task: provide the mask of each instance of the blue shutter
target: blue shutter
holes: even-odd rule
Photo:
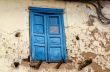
[[[64,56],[63,58],[64,49],[65,49],[63,45],[62,35],[62,31],[63,29],[61,23],[61,15],[49,15],[48,18],[48,26],[47,24],[48,28],[48,59],[50,62],[53,61],[55,62],[63,60]]]
[[[30,26],[31,30],[30,34],[31,38],[31,53],[32,51],[31,55],[32,53],[31,57],[32,55],[32,60],[35,61],[46,61],[46,52],[45,52],[47,47],[45,46],[47,46],[46,41],[46,37],[45,39],[46,35],[46,28],[45,24],[46,26],[45,22],[46,24],[45,20],[45,16],[42,14],[35,13],[31,12],[30,16],[31,14],[30,18],[32,19],[30,19],[32,24],[30,25],[31,27]]]

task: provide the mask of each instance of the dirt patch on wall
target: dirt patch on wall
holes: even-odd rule
[[[88,53],[84,52],[83,51],[82,55],[85,59],[89,59],[90,58],[94,59],[97,55],[91,52],[86,52]]]
[[[91,31],[89,30],[87,30],[91,32],[90,36],[91,36],[95,39],[93,40],[97,40],[97,38],[95,36],[96,32],[97,33],[100,35],[98,28],[95,28],[95,29]]]
[[[104,72],[110,72],[110,69],[106,68],[105,68]]]
[[[95,62],[94,61],[91,65],[91,66],[94,71],[95,72],[110,72],[110,69],[106,68],[104,69],[106,70],[101,69],[103,68]]]
[[[94,24],[94,19],[90,16],[92,15],[90,15],[87,22],[86,22],[88,26],[94,26],[94,25],[93,22]]]
[[[107,39],[107,34],[108,36],[110,35],[106,32],[101,32],[101,36],[104,40],[105,38],[106,43],[104,45],[103,40],[102,42],[101,40],[99,45],[104,48],[105,48],[105,52],[108,52],[110,49],[110,39],[108,37]]]
[[[95,72],[102,72],[103,71],[101,66],[99,65],[95,62],[94,61],[91,65],[94,71]]]

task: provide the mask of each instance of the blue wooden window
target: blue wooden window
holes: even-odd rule
[[[31,60],[35,62],[38,61],[53,62],[66,61],[66,53],[65,38],[64,31],[63,16],[63,11],[62,9],[58,9],[42,8],[31,7],[29,8],[30,12],[29,10],[30,24],[30,46]]]

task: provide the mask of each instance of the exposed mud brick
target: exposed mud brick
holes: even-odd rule
[[[91,52],[86,52],[88,53],[84,52],[83,51],[82,55],[85,59],[89,59],[90,58],[94,59],[97,55]]]

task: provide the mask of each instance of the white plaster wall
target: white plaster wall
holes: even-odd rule
[[[34,69],[30,67],[29,66],[27,62],[25,65],[23,64],[22,63],[22,59],[27,58],[27,57],[29,54],[29,20],[27,6],[26,0],[0,0],[0,25],[0,72],[37,72],[35,71],[42,72],[54,72],[58,71],[59,72],[78,72],[78,62],[85,60],[85,59],[92,58],[93,62],[92,64],[86,67],[82,70],[79,72],[110,72],[110,29],[110,25],[104,25],[99,22],[97,18],[93,18],[94,21],[91,26],[89,25],[88,24],[89,19],[89,15],[92,15],[97,17],[97,15],[93,6],[86,4],[74,2],[65,2],[59,1],[61,2],[47,1],[31,1],[29,4],[29,6],[39,7],[58,8],[63,8],[65,12],[64,15],[64,21],[66,38],[67,54],[68,57],[67,58],[72,61],[71,63],[63,64],[59,70],[54,69],[54,67],[56,64],[49,65],[47,64],[43,64],[39,70]],[[110,17],[110,2],[104,2],[104,6],[103,11],[107,17]],[[13,64],[16,60],[22,64],[19,67],[20,68],[14,68]],[[15,37],[16,32],[20,32],[20,37]],[[80,40],[76,40],[76,36],[79,36]]]

